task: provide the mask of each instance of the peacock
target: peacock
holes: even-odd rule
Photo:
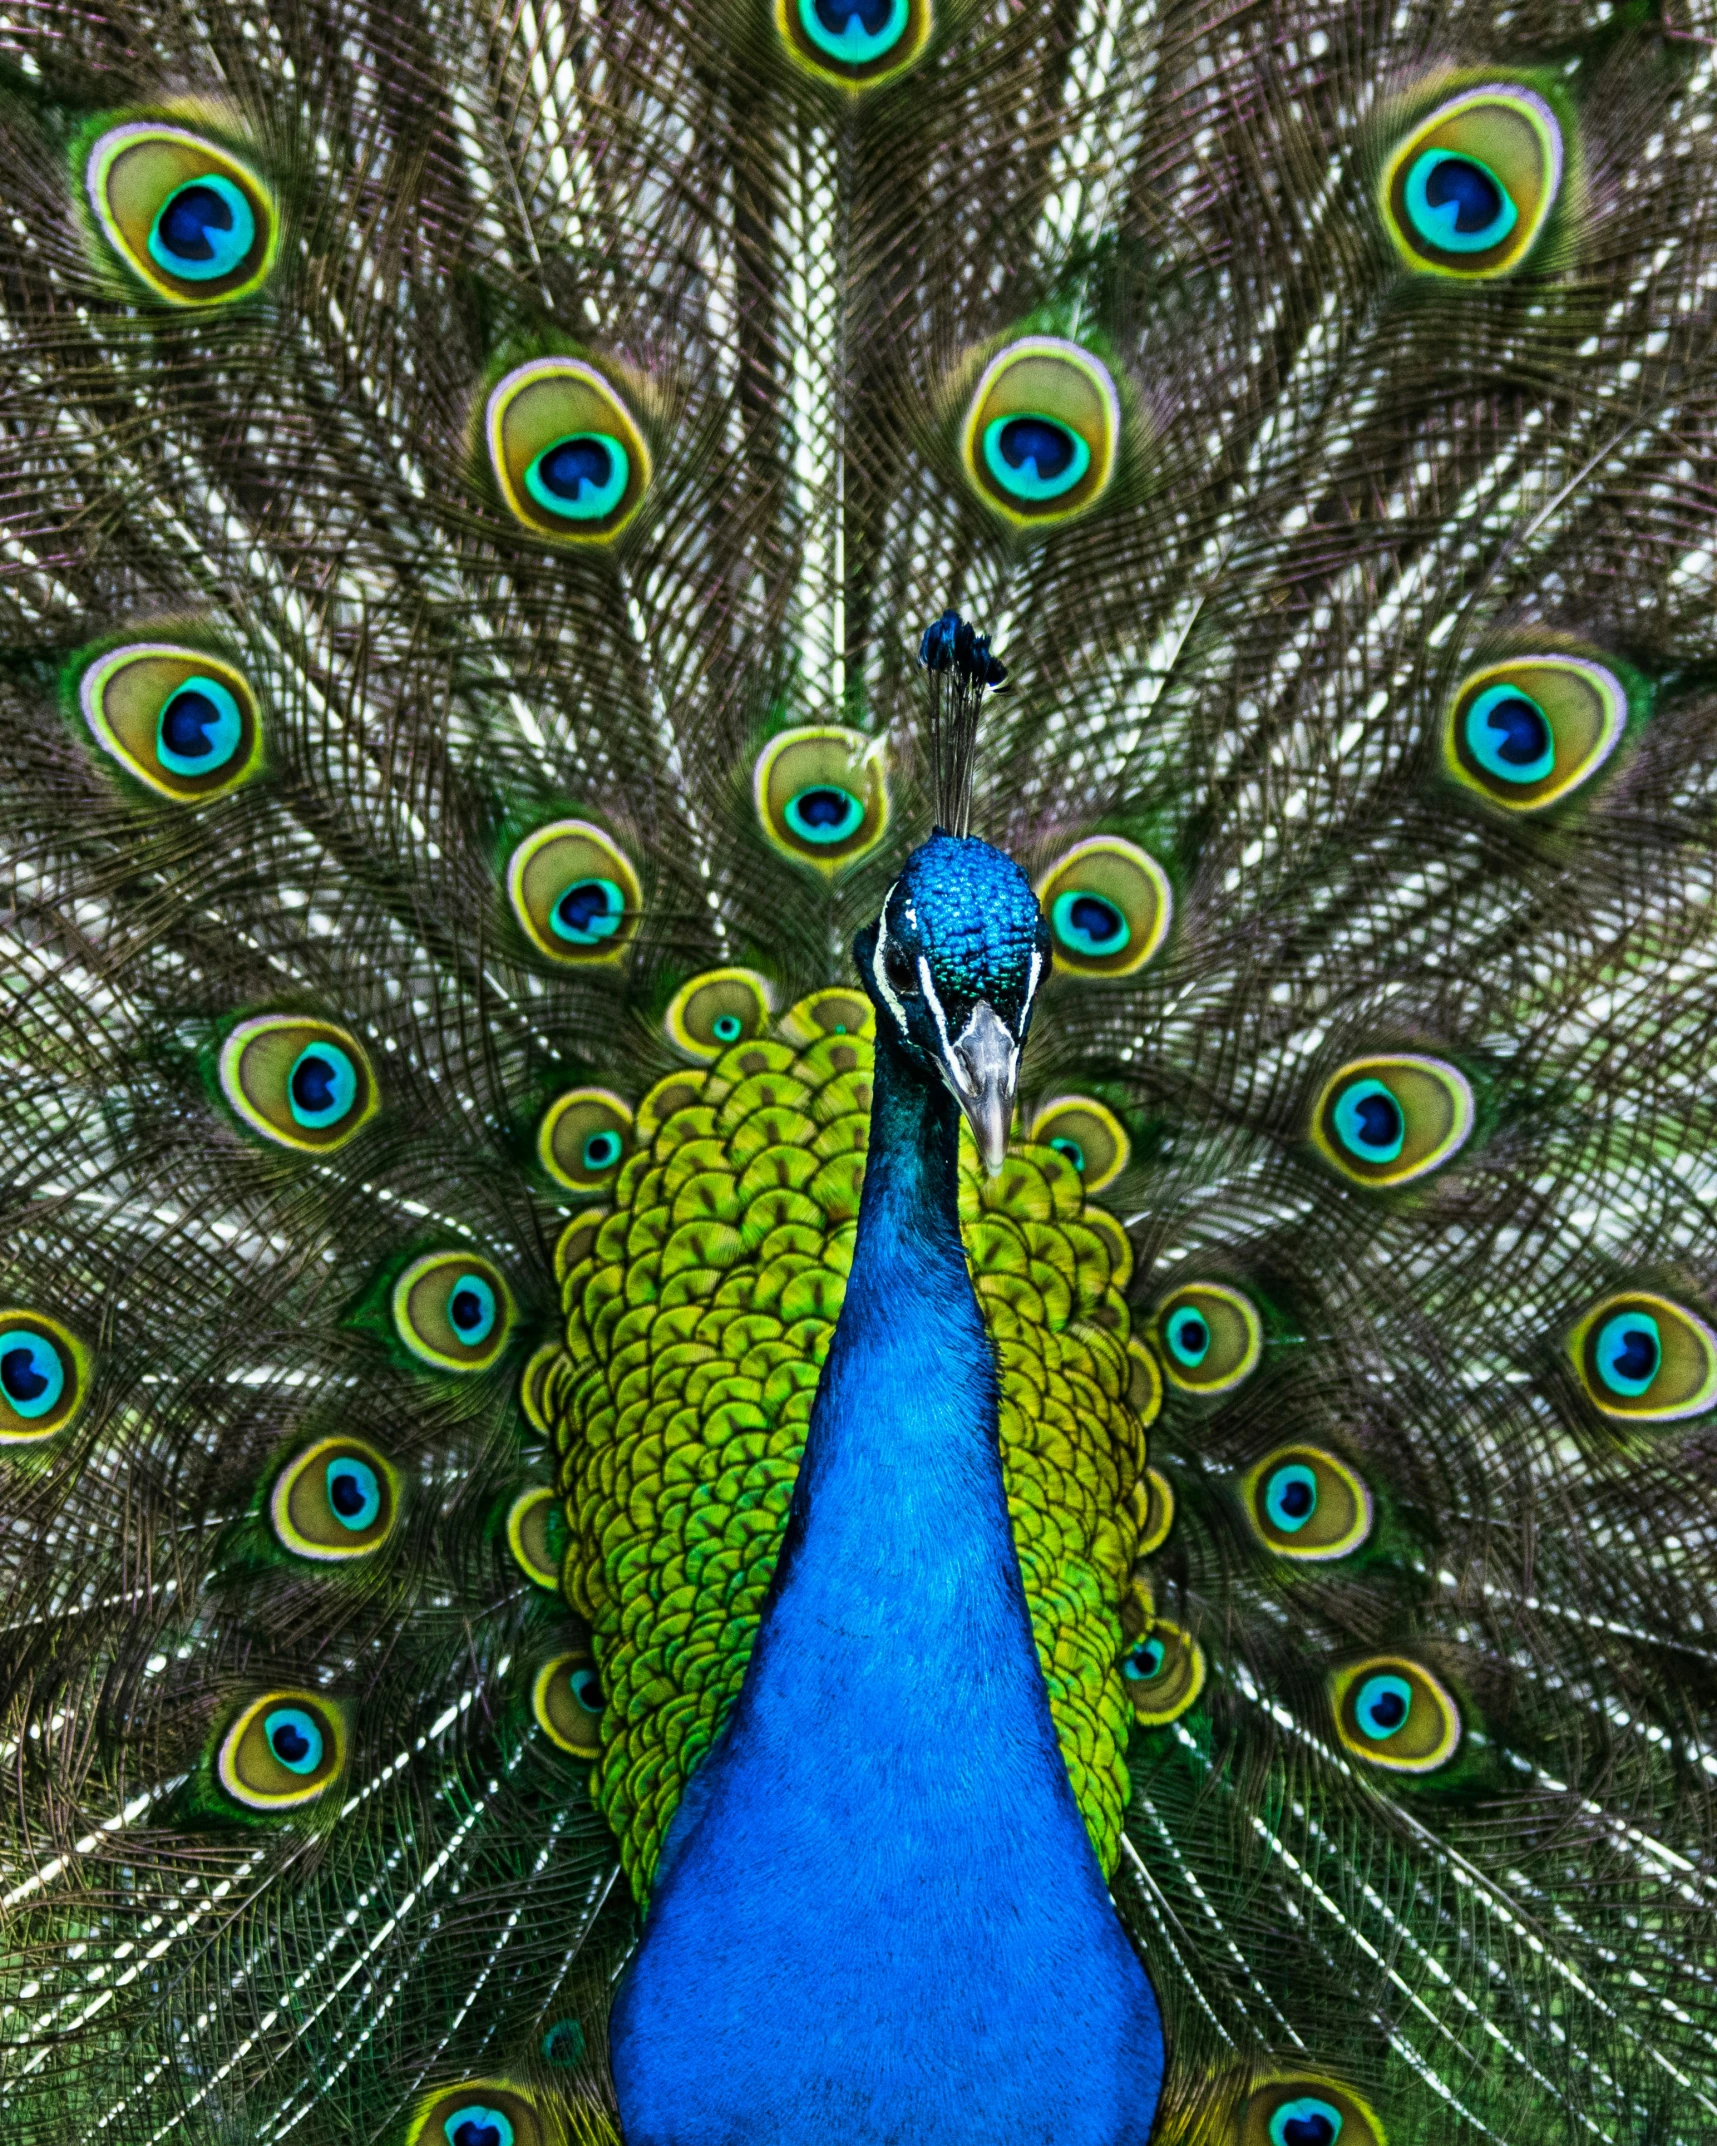
[[[0,1294],[0,2109],[19,2146],[1701,2146],[1717,2124],[1717,20],[1672,0],[268,0],[8,0],[0,9],[0,692],[5,1235]]]

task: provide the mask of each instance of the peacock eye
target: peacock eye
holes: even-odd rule
[[[518,1566],[535,1585],[549,1591],[559,1591],[563,1529],[558,1498],[551,1487],[535,1487],[520,1493],[509,1509],[506,1525],[508,1545]]]
[[[753,797],[764,838],[783,855],[831,875],[873,850],[887,829],[889,800],[879,741],[841,726],[809,726],[782,732],[765,747],[754,766]]]
[[[286,1810],[307,1804],[320,1796],[345,1767],[344,1722],[322,1699],[300,1692],[273,1692],[250,1702],[227,1730],[217,1753],[216,1772],[221,1785],[236,1802],[257,1811]]]
[[[583,1197],[596,1197],[606,1192],[633,1145],[633,1113],[621,1098],[605,1088],[587,1087],[568,1091],[551,1104],[538,1129],[537,1153],[543,1169],[558,1185]]]
[[[1130,1158],[1130,1140],[1119,1118],[1096,1099],[1080,1096],[1060,1096],[1049,1099],[1037,1110],[1030,1123],[1029,1138],[1063,1155],[1080,1176],[1087,1196],[1107,1187],[1125,1168]]]
[[[1338,1737],[1350,1754],[1376,1765],[1409,1774],[1427,1774],[1445,1765],[1458,1747],[1463,1732],[1459,1708],[1438,1680],[1420,1664],[1403,1657],[1377,1657],[1334,1673],[1330,1686]]]
[[[1313,1113],[1312,1141],[1328,1162],[1354,1183],[1381,1188],[1399,1186],[1439,1168],[1463,1147],[1473,1128],[1474,1104],[1470,1083],[1456,1067],[1435,1058],[1403,1055],[1354,1060],[1341,1068],[1323,1087]]]
[[[1154,1325],[1167,1378],[1182,1391],[1210,1395],[1231,1391],[1249,1376],[1260,1361],[1263,1341],[1262,1321],[1252,1302],[1240,1290],[1218,1282],[1200,1282],[1187,1284],[1162,1301]]]
[[[470,2079],[441,2089],[421,2105],[404,2138],[404,2146],[545,2146],[545,2130],[530,2092],[503,2079]]]
[[[0,1313],[0,1445],[28,1444],[48,1438],[66,1427],[80,1411],[88,1389],[88,1354],[69,1329],[34,1309],[14,1308]]]
[[[1135,844],[1114,836],[1095,836],[1076,844],[1043,875],[1035,890],[1049,918],[1056,966],[1071,974],[1092,978],[1128,976],[1143,967],[1161,948],[1173,918],[1173,898],[1169,880],[1159,864]]]
[[[471,2101],[460,2105],[448,2113],[442,2121],[441,2128],[448,2146],[515,2146],[515,2130],[507,2112],[485,2101]]]
[[[1162,1373],[1154,1353],[1134,1336],[1127,1343],[1128,1387],[1127,1400],[1142,1426],[1148,1429],[1160,1413],[1163,1399]]]
[[[1403,259],[1416,270],[1469,280],[1498,276],[1519,267],[1542,234],[1561,189],[1564,163],[1563,132],[1547,102],[1519,85],[1493,84],[1467,91],[1436,108],[1399,144],[1387,161],[1382,185],[1385,222]]]
[[[1588,659],[1550,654],[1487,667],[1466,677],[1455,695],[1444,734],[1444,766],[1451,777],[1504,811],[1526,815],[1556,804],[1588,780],[1609,760],[1625,730],[1630,706],[1626,689],[1615,673]]]
[[[884,971],[889,982],[897,994],[904,996],[915,989],[918,981],[915,968],[908,954],[896,943],[890,940],[884,952]]]
[[[653,470],[644,436],[614,385],[588,361],[556,355],[531,361],[506,373],[488,396],[484,427],[490,468],[501,497],[516,519],[534,534],[577,544],[610,542],[632,522],[644,500]]]
[[[398,1486],[394,1471],[376,1450],[353,1438],[323,1438],[294,1456],[277,1479],[270,1499],[269,1516],[276,1539],[293,1555],[319,1562],[334,1562],[367,1556],[389,1537],[397,1514]]]
[[[1136,1718],[1147,1726],[1162,1726],[1180,1717],[1195,1703],[1205,1685],[1206,1667],[1202,1650],[1186,1631],[1158,1619],[1121,1656],[1121,1672]]]
[[[533,1688],[533,1708],[537,1721],[551,1741],[563,1750],[581,1757],[596,1757],[600,1750],[600,1717],[607,1703],[595,1667],[587,1654],[575,1651],[554,1657],[538,1671]]]
[[[1367,2105],[1350,2089],[1326,2078],[1299,2074],[1254,2085],[1246,2100],[1244,2117],[1237,2131],[1237,2146],[1383,2146],[1383,2132]]]
[[[278,219],[274,200],[257,176],[235,157],[188,128],[140,120],[106,130],[92,144],[85,166],[85,189],[99,229],[119,259],[157,297],[172,304],[204,306],[244,298],[258,289],[272,268],[277,247]]]
[[[1137,1532],[1132,1553],[1134,1561],[1150,1556],[1165,1542],[1173,1526],[1175,1504],[1173,1489],[1167,1478],[1155,1469],[1148,1469],[1135,1486],[1131,1503]]]
[[[932,0],[776,0],[776,23],[787,50],[804,70],[853,90],[865,88],[899,73],[921,55],[932,28]]]
[[[559,964],[605,963],[617,959],[634,934],[642,907],[640,884],[628,859],[598,827],[580,820],[564,820],[540,828],[516,847],[508,863],[507,890],[513,912],[534,949]]]
[[[305,1152],[323,1152],[344,1144],[373,1116],[377,1106],[375,1082],[367,1058],[352,1036],[328,1023],[293,1015],[266,1015],[241,1021],[230,1031],[219,1052],[218,1075],[223,1097],[245,1125],[271,1142]]]
[[[709,1063],[731,1046],[760,1034],[769,1023],[770,1001],[767,980],[752,970],[732,968],[707,972],[688,981],[671,1001],[663,1022],[669,1037],[688,1056]]]
[[[173,802],[190,803],[221,795],[248,780],[261,767],[261,734],[255,697],[242,673],[207,652],[163,643],[139,643],[111,650],[86,665],[78,682],[79,705],[95,742],[128,774]]]
[[[1672,1421],[1705,1413],[1717,1400],[1717,1333],[1689,1308],[1654,1293],[1640,1292],[1608,1298],[1586,1315],[1575,1330],[1571,1344],[1575,1364],[1588,1395],[1604,1413],[1618,1420],[1647,1423]]]
[[[1103,363],[1076,344],[1048,336],[1028,336],[1006,346],[985,367],[967,409],[962,438],[962,456],[967,475],[980,500],[1015,527],[1051,526],[1085,511],[1101,497],[1112,477],[1121,431],[1120,403],[1113,380]]]
[[[1321,2096],[1301,2095],[1279,2107],[1269,2121],[1270,2146],[1334,2146],[1343,2128],[1342,2113]]]
[[[1316,1447],[1298,1446],[1276,1450],[1251,1470],[1241,1485],[1247,1517],[1264,1545],[1281,1556],[1302,1561],[1319,1561],[1346,1556],[1368,1538],[1374,1520],[1371,1496],[1361,1477],[1334,1456]]]
[[[392,1289],[391,1308],[395,1333],[415,1357],[439,1370],[477,1373],[490,1367],[505,1349],[514,1323],[514,1306],[504,1278],[489,1262],[466,1252],[431,1252],[412,1261],[399,1276]]]

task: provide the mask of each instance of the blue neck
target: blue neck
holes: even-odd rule
[[[947,1093],[885,1042],[878,1047],[870,1149],[851,1280],[819,1388],[781,1557],[741,1696],[672,1826],[641,1946],[615,2001],[611,2048],[627,2146],[871,2146],[906,2138],[925,2146],[1143,2146],[1161,2082],[1161,2033],[1152,1991],[1113,1913],[1053,1735],[1003,1492],[993,1358],[968,1276],[957,1218],[957,1112]]]

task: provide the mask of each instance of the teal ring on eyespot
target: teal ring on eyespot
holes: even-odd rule
[[[1062,1155],[1079,1174],[1083,1175],[1086,1167],[1085,1153],[1080,1143],[1068,1136],[1053,1136],[1048,1143],[1053,1151]]]
[[[59,1352],[43,1334],[28,1328],[10,1328],[0,1335],[0,1392],[13,1413],[28,1421],[47,1415],[62,1400],[67,1379]]]
[[[1500,244],[1519,222],[1519,212],[1502,180],[1481,159],[1454,151],[1435,149],[1424,151],[1415,161],[1406,182],[1403,201],[1417,234],[1434,248],[1454,254],[1485,252]],[[1475,187],[1493,189],[1499,206],[1489,220],[1477,229],[1462,231],[1457,227],[1463,204],[1457,199],[1432,204],[1427,191],[1434,176],[1446,167],[1462,168],[1469,177],[1469,193]]]
[[[573,522],[598,521],[613,512],[625,496],[630,476],[631,460],[622,441],[611,433],[587,431],[569,434],[549,443],[534,457],[524,474],[525,489],[533,501],[549,514]]]
[[[1356,1081],[1344,1091],[1334,1107],[1333,1120],[1336,1133],[1349,1152],[1362,1162],[1383,1163],[1397,1159],[1405,1146],[1406,1120],[1399,1101],[1385,1084],[1372,1078]]]
[[[1046,501],[1065,496],[1086,476],[1091,464],[1091,450],[1083,437],[1060,420],[1037,412],[1015,411],[992,420],[985,428],[980,446],[986,470],[998,486],[1009,495],[1027,501]],[[1008,447],[1025,448],[1020,460],[1009,459]],[[1046,473],[1040,467],[1046,459],[1056,465]]]
[[[1271,2117],[1268,2134],[1272,2146],[1335,2146],[1345,2123],[1342,2114],[1331,2104],[1318,2096],[1302,2096],[1280,2105]]]
[[[594,1714],[603,1710],[606,1701],[597,1672],[590,1667],[580,1667],[570,1673],[568,1680],[574,1698],[585,1711]]]
[[[311,1715],[301,1707],[283,1707],[270,1710],[264,1718],[264,1737],[274,1758],[290,1772],[301,1776],[313,1773],[322,1762],[325,1749],[323,1732]]]
[[[714,1040],[720,1043],[729,1044],[740,1040],[744,1032],[744,1026],[739,1016],[731,1013],[716,1015],[711,1024],[711,1033]]]
[[[886,0],[886,13],[876,29],[867,28],[865,18],[882,13],[874,0],[799,0],[798,13],[801,30],[815,49],[845,66],[864,66],[886,56],[906,33],[910,14],[908,0]],[[824,14],[846,18],[839,31],[831,27]]]
[[[1121,1666],[1123,1675],[1128,1681],[1139,1682],[1149,1681],[1161,1673],[1166,1655],[1162,1640],[1152,1637],[1135,1644],[1123,1658]]]
[[[1662,1365],[1662,1337],[1658,1321],[1648,1313],[1632,1309],[1612,1316],[1600,1328],[1593,1347],[1598,1374],[1613,1393],[1635,1399],[1647,1393],[1657,1377]]]
[[[445,2117],[442,2128],[449,2146],[514,2146],[515,2134],[513,2125],[502,2110],[488,2105],[476,2103],[462,2106]]]
[[[1179,1363],[1190,1369],[1196,1369],[1209,1353],[1212,1337],[1208,1322],[1193,1308],[1183,1307],[1172,1314],[1165,1329],[1166,1338],[1171,1352]]]
[[[1316,1512],[1318,1501],[1318,1486],[1315,1471],[1296,1462],[1275,1470],[1268,1480],[1265,1491],[1265,1512],[1272,1526],[1285,1533],[1294,1533],[1303,1528]]]
[[[257,220],[241,189],[229,179],[212,171],[180,185],[165,198],[151,226],[146,248],[154,262],[169,275],[182,281],[205,282],[228,276],[240,267],[255,245]],[[223,226],[218,211],[225,209],[228,221]],[[201,258],[195,250],[199,245],[207,250]]]
[[[157,725],[156,750],[159,763],[171,773],[192,777],[215,772],[230,761],[239,748],[243,734],[243,719],[237,700],[227,687],[209,677],[197,676],[186,680],[163,704]]]
[[[373,1525],[380,1513],[382,1497],[380,1480],[375,1470],[367,1464],[346,1455],[327,1463],[324,1478],[328,1506],[338,1523],[349,1531],[361,1532]]]
[[[608,1128],[588,1135],[581,1151],[582,1166],[589,1171],[601,1171],[610,1168],[619,1161],[622,1151],[622,1143],[619,1134]]]
[[[294,1122],[309,1129],[322,1129],[339,1123],[353,1108],[357,1095],[357,1073],[351,1057],[336,1045],[318,1040],[300,1053],[290,1070],[287,1082],[287,1099]]]
[[[1121,909],[1103,897],[1074,887],[1061,893],[1052,904],[1051,923],[1056,936],[1072,951],[1088,957],[1107,958],[1120,954],[1131,941],[1131,929]]]
[[[574,2019],[564,2019],[552,2025],[542,2038],[541,2047],[543,2057],[549,2063],[562,2067],[575,2066],[583,2060],[586,2048],[586,2038],[580,2022]]]
[[[1478,694],[1464,717],[1465,741],[1476,762],[1488,773],[1509,784],[1526,785],[1542,781],[1555,770],[1555,739],[1551,723],[1539,703],[1515,686],[1500,683]]]
[[[493,1334],[499,1315],[499,1307],[494,1289],[482,1276],[469,1272],[460,1275],[449,1291],[446,1302],[449,1322],[461,1343],[468,1347],[478,1346]]]
[[[853,793],[833,784],[821,783],[804,788],[787,801],[783,815],[788,829],[801,840],[819,846],[830,846],[848,840],[862,829],[865,817],[865,803]]]
[[[616,935],[625,917],[625,897],[619,885],[609,878],[597,877],[573,882],[557,899],[549,913],[550,928],[556,936],[574,945],[593,946]]]
[[[1412,1708],[1412,1688],[1403,1678],[1390,1674],[1379,1674],[1367,1678],[1361,1687],[1354,1704],[1354,1714],[1362,1733],[1374,1741],[1385,1741],[1397,1734],[1407,1724]]]

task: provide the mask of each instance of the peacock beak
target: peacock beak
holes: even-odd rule
[[[962,1034],[949,1043],[943,1067],[948,1083],[972,1129],[987,1175],[998,1175],[1006,1155],[1018,1070],[1019,1048],[1013,1035],[987,1002],[979,1000]]]

